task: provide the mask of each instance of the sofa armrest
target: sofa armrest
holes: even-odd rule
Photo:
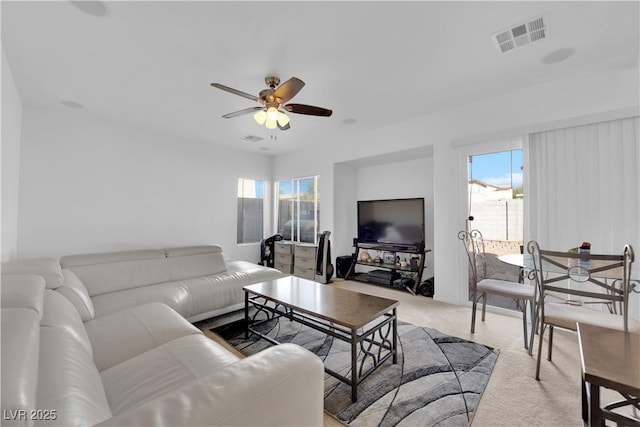
[[[64,280],[62,275],[61,266],[57,260],[50,258],[42,258],[40,259],[29,259],[12,261],[3,263],[1,267],[3,275],[29,274],[33,274],[41,276],[45,279],[46,288],[51,289],[55,289],[62,285]]]
[[[322,361],[308,350],[293,344],[283,344],[270,348],[225,367],[189,385],[115,416],[99,425],[104,426],[141,425],[156,425],[179,426],[183,425],[236,426],[321,426],[323,422],[324,370]]]

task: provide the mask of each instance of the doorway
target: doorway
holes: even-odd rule
[[[487,264],[487,277],[511,281],[522,281],[521,269],[502,262],[497,257],[511,253],[523,253],[524,211],[523,207],[525,194],[523,184],[523,152],[522,148],[468,155],[467,199],[468,203],[468,229],[477,229],[483,234]],[[517,302],[508,298],[492,295],[488,295],[487,304],[507,309],[518,310]],[[471,289],[469,289],[469,300],[471,300]]]

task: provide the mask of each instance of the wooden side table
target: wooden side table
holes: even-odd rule
[[[624,406],[633,405],[637,407],[640,396],[640,335],[586,324],[578,323],[577,328],[581,354],[582,374],[582,417],[584,426],[603,426],[605,419],[613,421],[619,425],[640,427],[640,420],[627,417],[612,410]],[[601,407],[600,400],[600,386],[619,392],[623,397],[622,401]]]

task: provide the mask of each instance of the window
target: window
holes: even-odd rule
[[[316,244],[319,227],[320,196],[319,187],[319,176],[312,177],[278,181],[276,185],[277,202],[276,206],[277,232],[282,235],[285,240]]]
[[[250,179],[238,178],[238,206],[237,213],[238,217],[237,226],[237,243],[251,243],[260,242],[263,237],[264,199],[264,181]]]

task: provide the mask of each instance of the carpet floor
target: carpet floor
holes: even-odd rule
[[[398,363],[394,366],[389,359],[360,384],[358,390],[358,402],[352,403],[350,397],[350,387],[329,375],[325,375],[325,410],[343,422],[352,426],[454,425],[459,426],[469,425],[496,362],[498,351],[487,346],[444,334],[434,329],[416,326],[405,322],[398,322]],[[345,342],[286,319],[276,319],[260,325],[260,332],[280,342],[293,342],[310,350],[322,358],[326,366],[345,376],[350,376],[350,346]],[[273,344],[254,335],[245,340],[241,321],[212,330],[245,355],[254,354]]]

